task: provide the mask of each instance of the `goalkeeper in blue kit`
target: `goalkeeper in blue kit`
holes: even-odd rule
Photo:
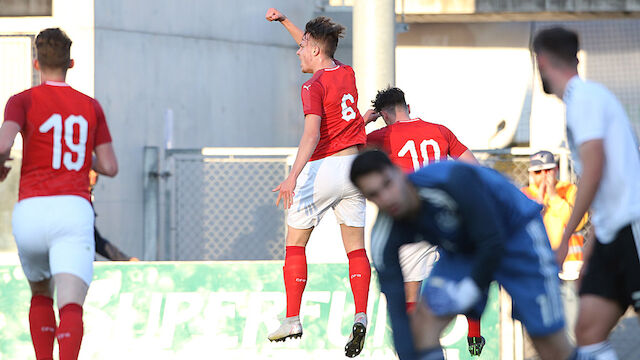
[[[457,313],[479,318],[486,304],[489,285],[495,279],[513,298],[513,317],[521,321],[531,336],[533,344],[542,359],[572,359],[576,356],[564,333],[564,318],[558,278],[558,267],[547,237],[540,213],[541,206],[530,200],[505,178],[492,169],[451,161],[429,165],[413,174],[406,175],[391,163],[387,155],[379,151],[368,151],[359,155],[353,163],[350,174],[351,180],[369,200],[374,202],[380,209],[372,234],[371,253],[381,287],[387,298],[389,315],[391,319],[395,347],[400,359],[445,359],[439,343],[440,334]],[[440,257],[426,281],[416,311],[410,314],[406,313],[403,279],[398,257],[398,250],[401,244],[423,241],[439,246]]]

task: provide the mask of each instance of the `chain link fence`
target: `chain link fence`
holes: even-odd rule
[[[274,206],[278,194],[271,191],[287,176],[295,155],[296,148],[206,148],[194,150],[169,150],[164,154],[166,172],[163,177],[165,184],[164,190],[165,202],[161,210],[164,217],[160,248],[165,250],[159,259],[172,260],[283,260],[284,239],[286,230],[285,211]],[[536,152],[528,147],[493,150],[477,150],[473,153],[483,165],[496,169],[507,176],[519,187],[527,186],[529,181],[528,167],[529,156]],[[567,151],[563,149],[552,149],[559,163],[561,180],[569,180],[573,178]]]
[[[167,151],[167,196],[165,237],[168,241],[166,258],[173,260],[274,260],[283,259],[283,244],[286,227],[284,210],[275,207],[276,193],[270,191],[287,177],[294,149],[262,149],[255,151],[248,149],[205,149],[201,150]]]

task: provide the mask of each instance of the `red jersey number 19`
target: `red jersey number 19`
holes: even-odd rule
[[[343,95],[341,103],[342,113],[342,119],[348,122],[356,118],[356,113],[352,106],[355,101],[354,97],[350,94],[348,93]],[[348,104],[347,101],[350,101],[351,104]]]
[[[419,160],[416,146],[413,140],[408,140],[398,153],[397,157],[404,157],[408,153],[412,160],[413,166],[415,171],[419,170],[420,168],[429,164],[429,158],[427,150],[428,145],[432,147],[434,154],[434,162],[438,162],[440,159],[440,149],[438,143],[434,139],[424,140],[420,143],[420,150],[422,158],[422,166]]]
[[[75,171],[79,171],[84,164],[86,152],[86,147],[88,132],[88,122],[82,115],[71,115],[65,119],[63,128],[62,118],[60,114],[54,114],[38,128],[41,133],[47,133],[53,130],[52,169],[60,169],[62,162],[68,170]],[[64,131],[64,141],[67,147],[71,151],[62,154],[62,145],[63,129]],[[77,125],[78,131],[78,143],[74,143],[74,133]],[[75,162],[72,153],[77,154]]]

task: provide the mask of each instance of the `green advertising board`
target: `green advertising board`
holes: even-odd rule
[[[285,298],[282,277],[282,262],[214,262],[96,263],[94,276],[84,308],[85,334],[80,355],[80,360],[97,359],[154,359],[158,360],[171,359],[345,359],[343,349],[352,326],[354,308],[346,264],[310,264],[301,313],[305,335],[299,340],[289,340],[284,343],[271,343],[266,339],[268,332],[278,326],[278,318],[284,316]],[[20,266],[0,266],[0,360],[34,359],[28,328],[28,308],[30,292]],[[395,359],[384,297],[379,292],[374,271],[368,305],[369,325],[365,347],[358,359]],[[490,300],[482,320],[483,335],[489,340],[480,359],[498,359],[499,314],[496,288],[492,288]],[[446,349],[449,360],[470,358],[466,343],[467,325],[465,317],[459,316],[445,332],[441,340]]]

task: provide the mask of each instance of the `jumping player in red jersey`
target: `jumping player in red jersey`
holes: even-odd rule
[[[111,138],[102,109],[97,101],[73,89],[65,83],[66,71],[75,64],[70,57],[71,40],[58,28],[42,30],[36,38],[37,59],[33,66],[40,72],[42,84],[15,95],[7,102],[4,121],[0,130],[0,180],[4,180],[9,169],[6,165],[15,136],[20,132],[23,137],[23,159],[19,189],[19,201],[14,208],[12,226],[22,266],[32,292],[29,320],[31,334],[37,360],[53,360],[54,338],[58,340],[60,360],[77,360],[83,334],[82,308],[93,273],[94,247],[94,213],[90,202],[89,172],[91,168],[107,176],[116,176],[117,162],[111,143]],[[53,303],[54,286],[57,291],[57,301],[60,323],[56,325]]]
[[[333,58],[339,38],[343,36],[345,28],[325,17],[319,17],[307,22],[304,33],[276,9],[268,9],[266,16],[267,21],[279,21],[289,32],[299,46],[297,54],[300,59],[302,73],[313,73],[313,77],[302,85],[301,94],[305,119],[304,131],[299,146],[297,155],[288,177],[274,191],[279,191],[276,206],[281,200],[288,211],[285,263],[283,269],[287,301],[287,314],[280,327],[267,337],[272,341],[282,341],[290,337],[301,337],[302,327],[299,316],[302,295],[307,279],[305,248],[312,231],[329,208],[333,209],[340,225],[345,250],[349,260],[349,276],[355,304],[355,316],[351,335],[345,347],[345,356],[354,357],[360,353],[364,345],[367,322],[366,312],[371,269],[364,247],[365,199],[349,180],[349,169],[358,152],[358,147],[366,143],[364,122],[357,109],[358,94],[353,69]]]
[[[410,118],[410,109],[405,100],[404,92],[400,88],[390,87],[378,92],[374,101],[372,101],[373,108],[366,112],[364,118],[367,123],[373,121],[378,117],[382,117],[387,126],[372,132],[367,137],[367,145],[379,148],[388,154],[392,162],[406,173],[411,173],[428,164],[445,160],[449,157],[472,164],[478,164],[477,160],[468,148],[460,142],[457,138],[449,129],[442,125],[426,122],[419,118]],[[437,259],[437,252],[436,247],[423,242],[401,245],[399,252],[399,257],[405,283],[405,293],[408,311],[412,311],[416,303],[423,279],[427,277],[433,265]],[[471,355],[480,355],[485,344],[485,339],[481,336],[479,319],[468,318],[469,331],[468,336],[468,349]]]

